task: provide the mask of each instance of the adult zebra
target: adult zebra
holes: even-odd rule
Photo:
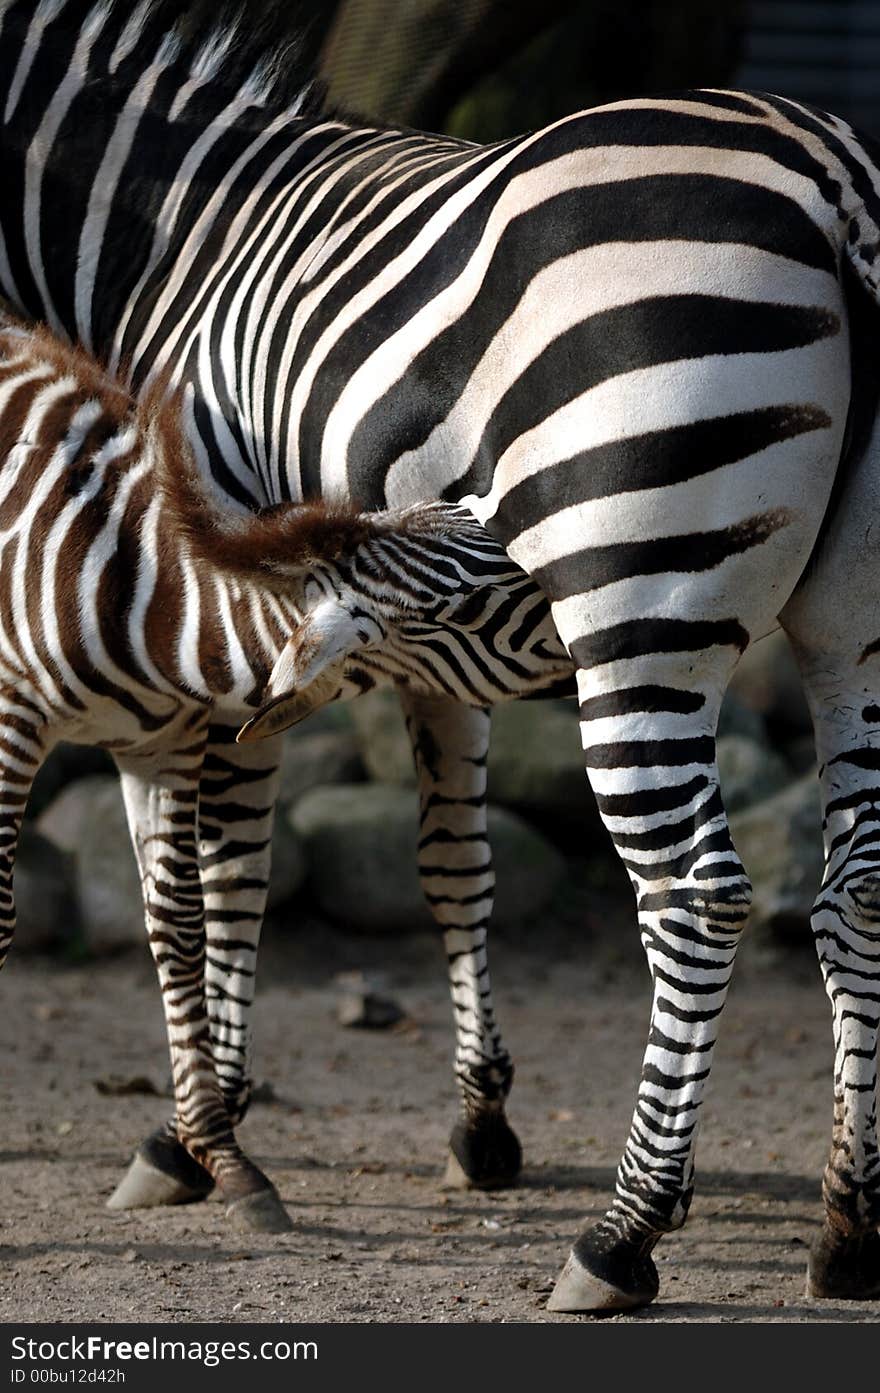
[[[778,98],[714,91],[616,104],[488,149],[308,112],[250,39],[222,29],[201,46],[168,37],[173,5],[87,7],[78,0],[7,0],[0,37],[3,286],[21,308],[87,344],[136,385],[164,373],[195,388],[189,431],[200,458],[236,499],[356,498],[366,507],[463,498],[551,599],[556,627],[576,664],[587,765],[605,820],[632,878],[654,981],[652,1026],[635,1115],[609,1215],[578,1242],[553,1299],[558,1309],[615,1308],[650,1300],[658,1286],[650,1252],[660,1234],[683,1223],[691,1194],[697,1113],[749,893],[719,797],[713,738],[722,693],[740,652],[783,613],[810,683],[825,780],[828,873],[813,922],[835,1019],[837,1085],[832,1153],[825,1177],[826,1222],[810,1267],[813,1292],[863,1296],[880,1290],[880,1179],[874,1101],[878,1019],[878,863],[874,822],[879,708],[865,699],[880,646],[869,624],[853,625],[843,598],[850,583],[871,594],[867,558],[855,539],[851,465],[876,455],[874,355],[880,206],[876,152],[842,123]],[[438,915],[481,959],[488,879],[469,894],[439,893]],[[476,729],[454,706],[419,718],[421,741],[460,750]],[[470,1075],[471,1098],[497,1110],[507,1082],[506,1059],[489,1051]],[[839,549],[825,552],[823,602],[798,582],[822,524]],[[450,859],[462,837],[484,838],[479,806],[446,828]]]

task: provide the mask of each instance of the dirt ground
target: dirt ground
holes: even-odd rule
[[[112,1213],[103,1207],[134,1146],[169,1110],[162,1096],[104,1096],[94,1085],[107,1076],[148,1075],[161,1090],[168,1079],[159,998],[147,952],[72,967],[21,953],[11,958],[2,983],[3,1118],[0,1321],[253,1322],[578,1321],[545,1312],[546,1297],[578,1228],[605,1208],[629,1118],[647,1021],[649,992],[634,929],[587,909],[580,940],[554,925],[514,939],[499,932],[494,945],[494,977],[500,1015],[518,1070],[509,1112],[526,1154],[522,1185],[504,1194],[444,1194],[438,1185],[455,1108],[451,1078],[451,1026],[438,945],[429,938],[366,942],[312,925],[268,937],[261,967],[255,1076],[272,1084],[276,1101],[255,1104],[240,1136],[275,1181],[296,1223],[291,1235],[250,1237],[231,1230],[218,1201],[161,1212]],[[880,1318],[880,1303],[816,1303],[803,1297],[807,1245],[820,1217],[819,1182],[832,1114],[830,1017],[810,951],[771,966],[748,954],[731,995],[701,1137],[697,1192],[688,1226],[657,1249],[662,1291],[655,1306],[617,1321],[740,1322],[871,1321]],[[335,1022],[335,972],[384,967],[411,1021],[389,1032],[346,1031]]]

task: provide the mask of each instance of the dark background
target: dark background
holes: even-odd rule
[[[338,0],[303,0],[294,10],[304,23],[307,49],[327,81],[330,99],[351,110],[392,122],[454,133],[475,140],[499,139],[527,130],[573,110],[626,96],[694,86],[742,86],[773,91],[811,102],[875,132],[880,131],[880,4],[875,0],[596,0]]]

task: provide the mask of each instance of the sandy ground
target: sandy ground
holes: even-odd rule
[[[545,1312],[546,1297],[574,1235],[606,1206],[632,1103],[648,1013],[648,981],[633,932],[588,912],[579,942],[553,927],[495,941],[495,978],[500,1014],[518,1071],[509,1114],[523,1141],[527,1168],[520,1188],[499,1194],[443,1194],[438,1182],[454,1112],[449,1014],[437,944],[427,937],[389,943],[359,940],[313,926],[267,938],[259,1000],[256,1078],[270,1081],[277,1100],[253,1106],[241,1139],[276,1182],[296,1224],[291,1235],[253,1238],[231,1230],[217,1201],[166,1211],[113,1214],[103,1207],[135,1144],[169,1109],[161,1096],[102,1096],[94,1081],[146,1074],[162,1089],[167,1077],[159,1000],[147,952],[71,968],[21,953],[11,959],[2,984],[2,1282],[2,1321],[519,1321],[577,1321]],[[831,1113],[830,1021],[810,952],[775,967],[744,960],[730,1001],[700,1146],[698,1188],[689,1225],[658,1248],[662,1293],[653,1308],[614,1320],[700,1322],[872,1321],[880,1318],[880,1304],[811,1302],[803,1296],[806,1246],[820,1217],[819,1184]],[[391,971],[395,993],[412,1018],[405,1027],[382,1033],[344,1030],[335,1021],[335,972],[383,966]]]

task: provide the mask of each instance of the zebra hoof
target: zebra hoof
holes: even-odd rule
[[[606,1314],[635,1309],[648,1304],[655,1298],[659,1289],[657,1270],[649,1254],[637,1246],[618,1240],[610,1244],[603,1235],[588,1233],[577,1241],[547,1303],[550,1312]]]
[[[294,1226],[274,1187],[270,1186],[232,1201],[227,1207],[226,1212],[228,1218],[240,1229],[248,1232],[271,1233],[282,1233],[292,1231]]]
[[[194,1174],[189,1184],[181,1176],[161,1169],[145,1158],[139,1150],[134,1157],[125,1175],[107,1201],[107,1208],[114,1210],[125,1210],[192,1203],[202,1200],[208,1195],[213,1187],[213,1180],[184,1152],[191,1164],[199,1174]]]
[[[808,1261],[806,1291],[808,1297],[844,1300],[868,1300],[880,1298],[880,1232],[875,1231],[853,1237],[843,1237],[824,1226],[819,1236],[812,1245]]]
[[[504,1188],[514,1184],[520,1173],[522,1156],[520,1143],[504,1117],[496,1114],[470,1123],[458,1122],[453,1130],[450,1140],[450,1150],[442,1185],[444,1189],[473,1189],[488,1190]]]

